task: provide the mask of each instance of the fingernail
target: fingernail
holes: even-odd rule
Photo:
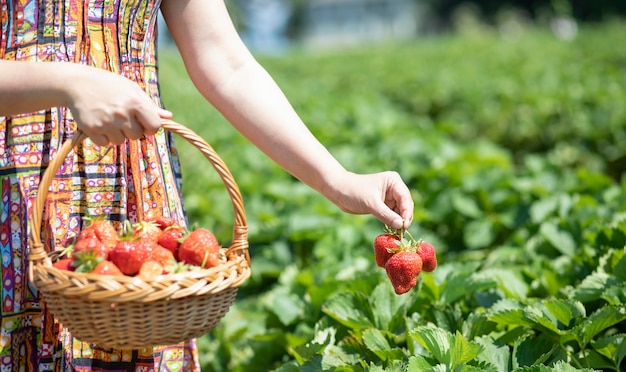
[[[404,221],[402,219],[398,218],[399,219],[395,219],[392,223],[392,227],[396,229],[402,229],[404,226]]]

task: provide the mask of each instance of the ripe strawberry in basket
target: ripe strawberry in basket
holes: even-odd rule
[[[73,265],[74,260],[73,258],[65,257],[66,258],[61,258],[54,262],[53,262],[52,266],[56,268],[62,270],[73,271],[76,269]]]
[[[116,245],[109,253],[109,258],[120,270],[123,274],[132,276],[138,273],[143,263],[150,258],[151,252],[150,245],[146,242],[152,242],[148,239],[140,239],[134,236],[132,232],[127,230],[120,238],[120,239]]]
[[[206,268],[217,266],[219,263],[220,247],[217,239],[212,232],[204,228],[198,228],[191,231],[182,242],[178,251],[179,260],[185,263]]]
[[[82,253],[93,252],[95,255],[104,259],[108,258],[110,248],[103,242],[94,235],[87,234],[89,235],[80,235],[76,241],[71,249],[72,256],[78,255]]]
[[[162,230],[164,230],[171,226],[177,225],[174,219],[170,217],[164,216],[158,216],[148,221],[156,224],[156,226]]]
[[[157,244],[151,245],[151,252],[149,260],[154,261],[160,263],[163,267],[177,263],[173,253],[169,250]]]
[[[118,234],[112,223],[103,216],[88,216],[83,218],[86,221],[86,225],[79,234],[77,241],[78,241],[84,238],[93,238],[97,239],[105,245],[109,250],[113,248],[117,242],[118,238]]]
[[[139,277],[144,280],[152,280],[157,276],[165,273],[164,265],[155,261],[149,260],[144,262],[141,267],[137,275]]]
[[[106,260],[102,260],[104,261],[99,262],[91,272],[91,273],[101,275],[124,275],[116,265],[110,261]]]
[[[164,229],[158,239],[157,243],[171,252],[176,260],[179,259],[178,255],[178,251],[182,240],[186,232],[184,228],[177,225],[173,225]]]
[[[132,226],[135,237],[144,238],[152,240],[156,242],[158,239],[162,231],[156,223],[149,221],[143,221],[135,223]]]

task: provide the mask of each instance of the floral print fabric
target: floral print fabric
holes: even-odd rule
[[[2,252],[1,276],[0,372],[11,371],[199,371],[195,341],[169,346],[156,346],[150,349],[126,351],[105,349],[74,339],[45,309],[36,291],[28,281],[28,222],[38,190],[40,177],[62,144],[74,134],[76,125],[69,110],[61,107],[0,118],[0,248]],[[108,70],[122,75],[136,82],[159,104],[155,46],[156,22],[160,0],[0,0],[0,58],[9,60],[78,63]],[[159,215],[169,215],[181,223],[185,222],[180,191],[180,169],[172,135],[161,130],[156,135],[119,146],[99,147],[87,139],[67,157],[52,182],[42,218],[44,244],[51,249],[60,249],[80,231],[84,215],[106,214],[117,223],[125,220],[136,221]]]

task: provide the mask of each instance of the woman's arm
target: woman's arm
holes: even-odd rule
[[[312,134],[302,121],[280,89],[264,68],[260,66],[243,43],[232,23],[223,0],[164,0],[161,9],[169,29],[179,49],[191,79],[203,96],[223,114],[225,118],[256,146],[287,171],[329,199],[344,211],[352,213],[371,213],[384,222],[398,228],[410,224],[413,214],[413,203],[408,189],[396,172],[385,172],[369,175],[359,175],[347,171]]]
[[[0,116],[20,114],[62,106],[70,109],[80,129],[98,145],[121,144],[127,138],[135,139],[144,134],[154,134],[160,126],[160,117],[170,118],[170,113],[157,107],[136,83],[116,74],[80,64],[61,62],[31,62],[0,60]]]

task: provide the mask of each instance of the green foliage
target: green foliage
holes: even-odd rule
[[[541,31],[527,31],[514,40],[490,34],[453,37],[325,55],[298,54],[261,60],[282,87],[313,132],[347,168],[361,173],[397,169],[411,188],[417,205],[411,235],[431,241],[437,248],[440,265],[433,273],[421,273],[417,288],[405,295],[395,296],[384,271],[374,264],[372,242],[383,226],[370,216],[347,215],[273,164],[240,135],[194,91],[176,55],[166,51],[160,56],[163,99],[177,120],[203,135],[229,166],[243,194],[249,223],[253,276],[241,288],[239,298],[215,330],[198,340],[204,371],[618,371],[626,369],[626,181],[623,175],[626,168],[626,49],[618,47],[626,30],[620,23],[582,29],[576,41],[562,42]],[[222,242],[231,238],[232,208],[222,183],[204,159],[189,144],[177,140],[184,175],[183,190],[189,222],[213,229]]]

